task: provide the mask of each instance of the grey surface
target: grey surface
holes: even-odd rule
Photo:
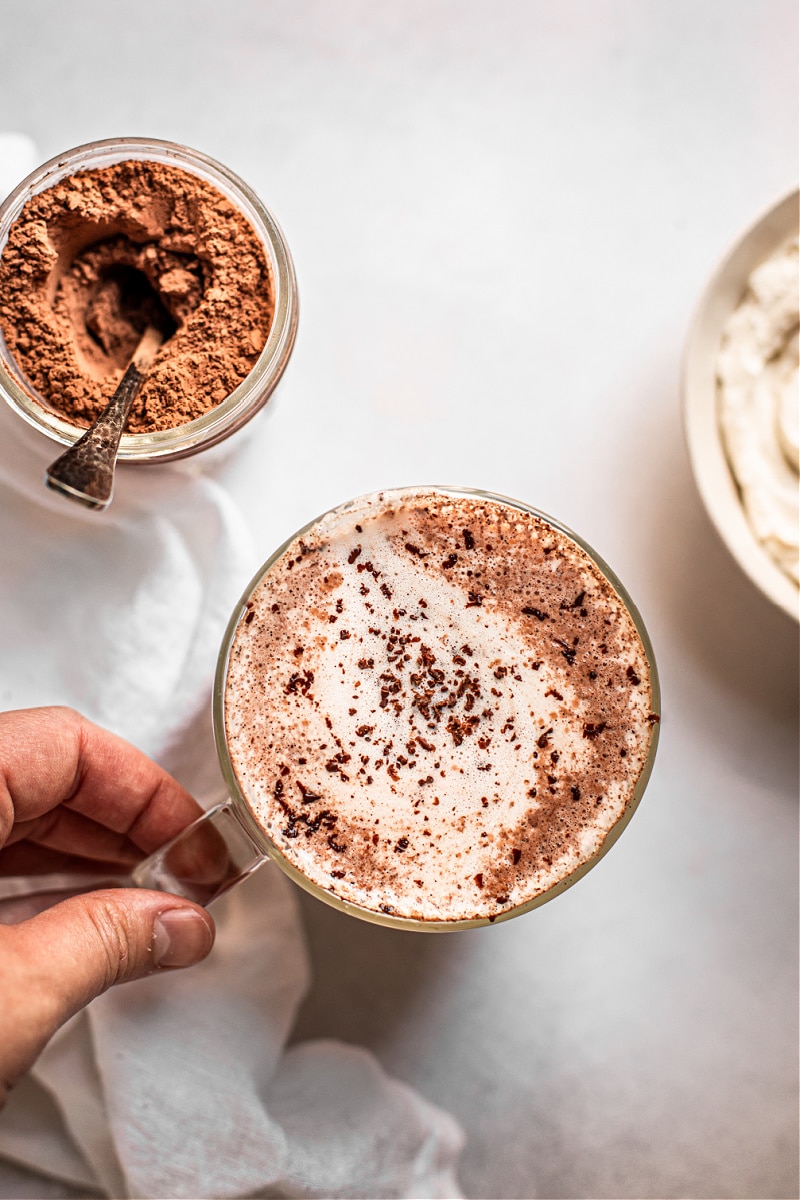
[[[295,254],[301,293],[300,338],[279,398],[225,470],[225,481],[246,509],[261,557],[324,507],[377,486],[434,481],[479,485],[519,497],[557,515],[593,543],[625,581],[648,623],[661,669],[664,705],[661,747],[649,791],[627,833],[595,871],[555,903],[497,929],[437,937],[385,932],[302,900],[316,976],[294,1036],[336,1035],[372,1047],[388,1068],[458,1116],[468,1135],[461,1176],[468,1197],[797,1197],[798,930],[797,630],[745,581],[708,524],[690,477],[678,416],[680,357],[688,323],[710,272],[744,226],[797,183],[797,10],[788,0],[601,0],[383,3],[140,2],[134,10],[97,3],[6,0],[0,8],[0,124],[33,135],[43,158],[95,137],[141,134],[176,139],[212,154],[240,173],[275,211]]]

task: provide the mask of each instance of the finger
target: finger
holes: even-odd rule
[[[65,853],[78,853],[85,858],[119,862],[131,866],[141,859],[142,853],[127,835],[114,832],[103,825],[69,809],[60,806],[37,818],[16,823],[6,844],[7,848],[22,840]]]
[[[22,876],[61,873],[71,873],[90,874],[94,877],[129,875],[131,868],[130,862],[108,861],[95,858],[89,859],[79,854],[66,853],[23,840],[0,850],[0,878],[10,878]]]
[[[70,897],[103,887],[112,888],[120,885],[117,881],[112,878],[79,886],[57,889],[51,889],[11,896],[0,899],[0,925],[14,925],[33,917],[48,908]]]
[[[176,781],[136,748],[67,708],[42,708],[0,713],[0,844],[7,838],[15,821],[35,819],[61,803],[118,833],[126,834],[145,854],[155,850],[201,814],[200,807]]]
[[[5,963],[0,995],[3,1020],[0,1029],[0,1096],[29,1068],[54,1032],[74,1013],[112,985],[143,977],[155,971],[190,966],[205,957],[213,945],[214,927],[212,919],[203,909],[165,894],[134,889],[110,889],[71,897],[16,926],[0,928],[0,952]]]

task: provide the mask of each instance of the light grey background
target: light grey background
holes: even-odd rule
[[[468,1197],[797,1197],[798,808],[796,628],[745,581],[710,527],[692,484],[679,421],[680,360],[688,322],[710,272],[741,230],[797,182],[797,12],[793,0],[385,0],[95,3],[4,0],[0,5],[0,126],[32,135],[44,158],[92,138],[139,134],[174,139],[210,153],[244,176],[279,217],[295,256],[301,292],[301,332],[281,393],[223,475],[246,510],[262,557],[319,510],[374,487],[439,480],[509,493],[558,516],[594,544],[625,581],[649,625],[661,670],[665,713],[659,757],[647,796],[620,844],[584,881],[550,906],[498,928],[437,938],[373,929],[302,898],[316,975],[295,1036],[335,1035],[371,1047],[388,1069],[455,1114],[469,1135],[460,1173]]]

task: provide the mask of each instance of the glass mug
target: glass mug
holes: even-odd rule
[[[206,905],[269,860],[273,860],[307,892],[349,914],[372,922],[415,931],[443,931],[484,926],[525,912],[553,898],[582,877],[607,851],[626,827],[645,790],[656,752],[660,704],[657,670],[650,640],[637,609],[617,577],[594,550],[564,525],[524,503],[480,490],[437,485],[373,493],[338,506],[306,525],[272,554],[247,587],[235,611],[233,612],[218,657],[213,697],[213,720],[218,756],[230,799],[210,810],[138,866],[131,878],[136,886],[169,891]],[[559,575],[566,571],[568,577],[571,564],[591,582],[561,601],[558,632],[582,628],[579,622],[588,616],[586,595],[601,597],[600,605],[617,612],[630,644],[634,642],[637,656],[625,667],[621,660],[605,666],[622,679],[624,686],[635,690],[638,715],[632,724],[629,720],[617,721],[616,734],[613,720],[604,713],[602,719],[587,720],[593,714],[586,705],[591,703],[591,693],[583,693],[584,700],[572,700],[573,709],[582,711],[582,737],[578,736],[578,749],[573,756],[576,763],[591,759],[597,745],[613,736],[618,739],[614,751],[633,765],[619,786],[609,784],[609,793],[616,796],[616,809],[608,818],[599,819],[599,832],[593,833],[594,841],[583,831],[574,844],[579,846],[577,852],[573,849],[551,878],[544,877],[545,885],[533,889],[532,895],[522,893],[519,902],[512,902],[507,894],[498,897],[495,910],[466,911],[462,906],[453,910],[452,916],[434,909],[421,916],[419,912],[398,911],[396,905],[376,902],[370,894],[368,878],[371,871],[370,836],[363,819],[357,835],[361,839],[364,879],[351,871],[351,887],[349,893],[344,883],[327,884],[327,879],[349,874],[346,871],[332,871],[327,868],[338,865],[337,852],[345,849],[337,826],[337,816],[321,805],[328,803],[321,794],[313,794],[292,777],[304,772],[296,763],[306,764],[306,755],[292,759],[293,770],[286,766],[273,770],[270,779],[274,797],[278,797],[288,827],[279,832],[274,826],[277,823],[264,817],[263,797],[259,798],[261,784],[249,777],[239,749],[232,751],[232,742],[240,744],[244,733],[244,741],[253,741],[253,716],[234,715],[233,724],[239,721],[239,731],[231,733],[231,700],[229,690],[232,673],[241,669],[236,665],[241,647],[247,647],[253,621],[254,636],[260,636],[259,630],[278,622],[288,586],[300,590],[299,605],[294,620],[288,627],[292,635],[275,640],[276,654],[287,654],[291,665],[293,653],[302,657],[295,660],[295,671],[288,685],[281,686],[277,673],[265,672],[266,720],[260,726],[269,730],[280,727],[282,710],[297,733],[307,718],[292,714],[300,713],[304,694],[310,694],[309,676],[312,681],[314,674],[308,671],[304,674],[303,647],[293,645],[304,636],[308,640],[309,623],[316,620],[317,641],[323,632],[332,639],[325,643],[327,650],[318,663],[316,689],[327,668],[340,669],[345,673],[342,663],[333,664],[342,647],[351,640],[351,632],[342,625],[349,613],[355,618],[354,597],[359,594],[372,613],[376,607],[365,599],[373,587],[378,596],[380,575],[392,585],[400,597],[397,578],[376,553],[376,543],[369,542],[371,528],[411,512],[414,520],[425,519],[424,514],[434,513],[429,523],[433,541],[430,544],[435,554],[439,534],[446,529],[442,513],[449,512],[450,523],[454,517],[463,563],[466,548],[474,557],[469,560],[476,568],[485,566],[487,555],[495,554],[496,547],[486,544],[485,553],[475,540],[492,526],[502,542],[505,532],[534,527],[535,536],[545,548],[541,550],[543,570],[548,571],[548,564],[559,567]],[[456,717],[456,705],[461,702],[453,699],[471,689],[484,699],[486,696],[502,697],[502,689],[494,686],[495,682],[506,686],[510,677],[506,668],[494,665],[498,661],[488,650],[479,669],[484,672],[484,686],[474,683],[475,677],[469,677],[467,667],[480,663],[480,655],[467,661],[465,654],[474,655],[470,645],[457,646],[452,658],[458,666],[453,677],[461,680],[445,699],[438,702],[439,713],[431,710],[430,688],[420,701],[420,692],[405,710],[405,722],[434,718],[425,728],[439,731],[448,748],[444,752],[435,748],[418,730],[409,744],[418,752],[420,743],[432,752],[427,759],[430,770],[441,767],[448,752],[450,771],[464,770],[455,765],[459,761],[468,765],[471,760],[457,755],[467,753],[474,756],[478,747],[487,741],[471,737],[473,725],[490,716],[490,709],[484,709],[480,717],[475,714],[481,705],[471,705],[468,696]],[[377,725],[361,724],[357,729],[355,723],[360,720],[356,709],[349,709],[351,729],[346,753],[345,744],[334,732],[326,736],[323,729],[334,730],[326,710],[319,714],[324,735],[328,742],[320,744],[321,759],[338,743],[340,755],[333,755],[324,766],[323,778],[341,790],[341,781],[346,780],[345,789],[355,786],[360,804],[371,803],[365,799],[370,794],[367,784],[375,784],[372,774],[364,776],[367,769],[377,774],[385,766],[381,779],[386,781],[384,792],[396,792],[394,784],[388,784],[387,772],[396,780],[397,770],[391,775],[392,767],[381,758],[362,755],[359,761],[374,764],[357,769],[358,751],[371,750],[375,754],[375,745],[386,741],[386,730],[374,738],[367,732]],[[484,597],[472,590],[473,580],[483,578],[483,570],[469,570],[452,591],[452,567],[459,558],[458,551],[445,556],[434,570],[440,573],[436,578],[427,567],[423,582],[433,582],[434,589],[445,588],[442,594],[452,608],[454,597],[467,597],[463,612],[448,636],[456,642],[479,633],[494,652],[495,625],[499,625],[500,585],[495,585],[494,611],[482,604]],[[528,835],[536,827],[537,813],[550,801],[545,793],[551,792],[555,798],[559,758],[563,761],[571,755],[560,750],[558,721],[552,711],[532,730],[535,737],[528,737],[524,748],[530,751],[528,759],[539,764],[524,770],[538,770],[537,781],[545,780],[545,786],[540,788],[537,803],[527,802],[523,825]],[[443,680],[444,673],[431,665],[437,656],[416,635],[400,633],[400,624],[390,626],[389,640],[384,643],[379,638],[387,636],[371,625],[368,636],[377,647],[384,646],[393,662],[406,660],[394,669],[410,671],[409,680],[419,681],[420,673],[413,670],[420,662],[443,694],[448,685]],[[575,659],[579,642],[578,634],[565,640],[565,637],[548,636],[554,661],[568,682],[560,684],[565,694],[573,679],[579,696],[578,669],[584,678],[597,678],[598,672],[587,668],[594,662],[601,670],[597,649],[581,649],[583,659]],[[358,665],[364,678],[372,676],[363,690],[352,693],[352,703],[360,703],[376,678],[395,681],[372,692],[372,720],[377,723],[382,719],[401,725],[400,717],[392,718],[391,705],[400,714],[399,683],[395,673],[378,675],[373,658],[360,658]],[[439,784],[439,778],[446,775],[444,770],[410,782],[404,794],[401,787],[401,802],[407,810],[409,824],[414,830],[424,829],[423,819],[429,832],[428,842],[417,839],[425,850],[432,853],[430,832],[436,826],[430,825],[427,813],[435,813],[430,800],[426,811],[424,798],[448,784]],[[415,597],[412,603],[425,606],[409,616],[406,608],[392,610],[391,621],[406,619],[407,630],[425,629],[425,637],[437,647],[441,664],[442,629],[437,630],[426,622],[431,610],[425,600],[418,596],[421,576],[417,573],[407,595]],[[333,848],[327,851],[320,840],[322,864],[310,871],[294,853],[294,846],[302,846],[321,827],[328,846]],[[501,752],[508,754],[512,774],[526,756],[518,754],[516,734],[507,734],[508,720],[502,731],[502,739],[495,727],[493,737]],[[579,793],[586,790],[584,776],[569,777],[573,779],[571,788],[564,782],[566,800],[553,799],[552,817],[556,824],[563,822],[558,805],[569,809],[572,802],[579,801]],[[515,879],[524,850],[510,844],[504,845],[505,833],[492,855],[510,864],[505,878],[511,878],[510,871]],[[534,627],[549,628],[544,622],[553,620],[536,606],[522,604],[521,611],[524,620]],[[490,838],[485,828],[478,832],[485,813],[488,821],[490,807],[487,796],[480,797],[483,809],[469,817],[477,840]],[[450,871],[453,854],[460,859],[462,851],[468,857],[465,843],[451,844],[444,837],[445,868]],[[290,792],[284,792],[283,777],[287,787],[302,789],[302,801],[294,811],[282,798]],[[407,540],[402,552],[414,559],[414,569],[428,553]],[[483,897],[485,867],[470,879],[469,886],[478,898]],[[528,663],[530,679],[536,679],[540,698],[547,680],[540,678],[541,662]],[[552,686],[545,693],[547,706],[563,701],[562,693]],[[477,514],[478,522],[473,533],[464,527],[464,512]],[[395,854],[401,854],[410,845],[407,837],[398,838],[393,848]],[[452,817],[453,830],[468,828],[465,817]],[[342,581],[342,573],[350,570],[353,583],[349,594]],[[394,768],[400,769],[398,763],[415,768],[415,761],[400,755]],[[383,861],[392,865],[401,862],[386,850]],[[326,567],[324,555],[338,553],[332,567]],[[330,611],[321,608],[318,595],[328,596]],[[399,655],[395,644],[418,654],[415,663],[413,654]],[[257,776],[261,760],[257,750],[252,756]],[[521,571],[526,572],[530,559],[523,556],[519,561]],[[513,678],[521,681],[520,671],[525,667],[512,666]],[[502,572],[509,575],[508,563],[513,562],[513,557],[501,562]],[[513,586],[506,589],[513,603],[518,604]],[[512,646],[518,659],[524,655],[519,646]],[[382,586],[386,595],[394,595],[386,582]],[[266,621],[259,621],[256,609],[259,606]],[[290,571],[296,562],[300,568],[293,577]],[[368,544],[364,555],[361,554],[361,540]],[[372,834],[371,842],[380,843],[377,832]],[[424,880],[413,880],[418,889],[423,887]],[[511,837],[511,841],[524,846],[519,837]],[[493,668],[492,677],[486,680],[487,668]],[[548,665],[545,661],[541,676],[547,675]],[[528,796],[535,797],[537,788],[528,790]],[[344,710],[338,713],[346,726],[348,718],[344,718]],[[432,800],[432,805],[440,806],[438,795]],[[307,579],[302,577],[302,571],[312,571]],[[452,732],[452,745],[444,730]],[[408,530],[400,531],[400,543]],[[603,634],[609,642],[615,634]],[[592,801],[600,806],[604,797]],[[378,571],[371,559],[382,565]],[[614,623],[607,619],[602,629]],[[346,609],[341,597],[348,596]],[[523,573],[523,587],[529,584]],[[554,560],[546,557],[555,550]],[[468,688],[463,681],[473,679]],[[233,758],[239,757],[238,770]],[[380,818],[373,823],[380,829]],[[353,781],[349,775],[358,770]],[[477,769],[487,771],[483,763]],[[313,821],[308,813],[317,813]],[[638,732],[633,731],[633,725],[638,724]],[[410,818],[413,811],[417,824]],[[267,732],[268,737],[281,736]],[[469,631],[464,623],[469,618]],[[448,710],[452,713],[445,724]],[[403,737],[409,736],[404,726]],[[489,523],[481,521],[488,515]],[[615,690],[622,692],[618,682]],[[604,643],[599,650],[607,651]],[[336,628],[341,642],[336,640]],[[580,787],[573,781],[579,778]],[[492,620],[484,620],[488,613]],[[484,585],[476,582],[474,588]],[[306,626],[304,635],[301,626]]]

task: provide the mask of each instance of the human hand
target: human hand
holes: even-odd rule
[[[0,877],[60,872],[89,872],[95,877],[122,874],[200,815],[199,805],[173,778],[131,745],[67,708],[43,708],[0,713]],[[192,965],[208,955],[214,940],[214,922],[204,909],[170,894],[127,888],[106,888],[69,897],[18,924],[0,925],[0,1108],[9,1090],[31,1066],[55,1031],[71,1016],[111,985],[140,978],[156,971]]]

